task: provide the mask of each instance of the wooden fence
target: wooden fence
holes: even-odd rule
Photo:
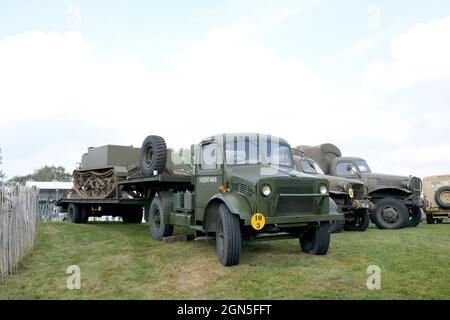
[[[37,215],[38,203],[37,199],[38,193],[36,190],[22,186],[15,187],[4,186],[0,188],[0,278],[12,273],[25,252],[33,245],[37,231]]]

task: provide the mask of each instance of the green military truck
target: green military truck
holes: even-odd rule
[[[336,221],[330,225],[330,233],[337,233],[343,230],[348,231],[365,231],[370,223],[369,210],[373,209],[373,205],[368,196],[368,192],[363,182],[357,180],[340,177],[325,175],[319,165],[315,160],[305,157],[302,151],[293,148],[294,162],[298,170],[304,173],[314,175],[326,179],[329,183],[329,190],[330,196],[338,206],[340,212],[344,214],[345,219]]]
[[[344,218],[337,211],[337,206],[330,197],[327,180],[298,172],[295,167],[290,145],[284,140],[274,136],[259,134],[223,134],[206,138],[198,145],[191,147],[190,157],[193,161],[193,173],[180,172],[171,168],[171,162],[164,138],[152,135],[147,137],[139,151],[132,147],[118,146],[107,146],[89,149],[88,154],[84,156],[80,168],[74,171],[74,188],[57,203],[67,210],[70,222],[87,223],[90,216],[112,215],[122,217],[125,223],[140,223],[144,212],[151,237],[157,240],[172,236],[174,226],[190,227],[199,235],[215,234],[217,254],[221,263],[226,266],[239,264],[242,240],[298,238],[302,251],[320,256],[327,253],[330,240],[329,223]]]
[[[366,161],[363,159],[355,157],[342,157],[341,151],[334,144],[323,144],[318,146],[299,146],[295,148],[302,151],[309,157],[317,161],[325,174],[335,176],[361,180],[367,186],[369,195],[375,206],[370,215],[371,220],[379,229],[396,229],[406,227],[415,227],[421,222],[424,203],[422,196],[422,182],[420,178],[411,176],[400,176],[384,174],[372,173]]]

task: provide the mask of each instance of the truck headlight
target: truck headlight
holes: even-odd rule
[[[327,190],[328,191],[326,186],[325,185],[321,185],[319,189],[319,192],[323,195],[327,194]]]
[[[271,187],[268,185],[266,184],[262,186],[261,191],[263,195],[267,197],[268,196],[271,194]]]

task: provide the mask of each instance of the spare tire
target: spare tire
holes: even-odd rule
[[[446,186],[439,188],[435,194],[435,200],[438,205],[441,209],[450,209],[450,186]]]
[[[138,166],[142,171],[144,175],[154,175],[155,170],[159,174],[164,171],[167,159],[167,147],[164,139],[160,136],[150,135],[144,141],[141,148]]]

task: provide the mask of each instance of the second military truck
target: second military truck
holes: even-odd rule
[[[371,213],[371,220],[379,229],[396,229],[406,227],[415,227],[421,222],[422,216],[422,208],[424,204],[421,194],[422,190],[422,182],[420,178],[411,176],[400,176],[385,174],[373,173],[364,159],[353,157],[342,157],[341,151],[334,144],[323,144],[315,147],[307,146],[299,146],[295,148],[304,152],[306,156],[311,158],[317,161],[325,173],[329,175],[361,180],[367,186],[369,195],[375,206]]]
[[[365,231],[370,223],[369,210],[373,209],[373,205],[368,196],[368,192],[363,182],[357,180],[327,175],[323,172],[318,163],[314,160],[306,157],[303,153],[293,148],[294,161],[299,171],[326,179],[329,183],[329,190],[330,196],[338,206],[340,212],[344,214],[344,220],[339,220],[330,224],[330,233],[337,233],[343,230],[348,231]]]
[[[284,140],[274,136],[259,134],[222,134],[203,139],[200,144],[192,147],[193,173],[182,173],[170,168],[170,154],[162,137],[152,135],[146,138],[140,150],[131,147],[111,146],[90,149],[83,159],[80,169],[74,171],[74,188],[58,203],[68,211],[69,220],[76,223],[86,223],[89,217],[105,215],[122,216],[124,222],[137,223],[142,222],[143,208],[151,237],[157,240],[171,236],[175,225],[193,228],[198,235],[215,234],[217,254],[221,263],[226,266],[237,265],[240,259],[242,239],[263,239],[298,238],[302,251],[317,255],[327,254],[330,240],[329,223],[343,218],[337,211],[337,206],[330,197],[327,180],[298,172],[295,167],[290,145]]]

